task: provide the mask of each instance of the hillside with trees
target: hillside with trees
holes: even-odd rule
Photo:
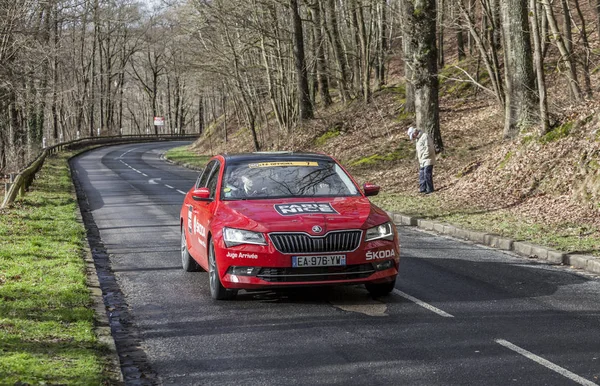
[[[379,198],[388,208],[425,213],[464,213],[466,209],[554,224],[568,234],[600,237],[600,144],[598,102],[600,60],[600,0],[247,0],[184,0],[147,3],[130,0],[51,0],[44,2],[2,1],[0,15],[0,174],[16,171],[39,152],[41,146],[80,137],[142,133],[201,133],[194,149],[200,153],[279,150],[321,150],[334,155],[363,180],[378,182],[389,194]],[[406,128],[412,125],[433,135],[439,160],[433,175],[438,191],[426,199],[417,198],[414,145],[407,141]],[[165,126],[153,126],[153,116],[165,117]]]

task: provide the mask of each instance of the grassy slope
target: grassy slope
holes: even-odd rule
[[[178,164],[187,166],[193,168],[198,169],[204,166],[207,162],[210,157],[208,156],[200,156],[196,153],[190,150],[188,146],[184,146],[180,147],[169,149],[165,154],[165,158],[169,160]]]
[[[104,381],[103,369],[105,362],[104,349],[98,342],[94,333],[94,317],[86,281],[85,263],[82,256],[85,239],[84,228],[75,215],[78,210],[72,187],[67,161],[68,154],[48,158],[29,194],[17,201],[14,207],[0,211],[0,384],[72,384],[101,385]]]

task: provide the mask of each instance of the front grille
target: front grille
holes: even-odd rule
[[[362,233],[360,230],[354,230],[350,231],[340,231],[330,232],[326,235],[317,237],[309,235],[305,233],[274,233],[269,235],[275,247],[279,252],[288,254],[297,253],[318,253],[341,252],[347,252],[355,250],[359,246]]]
[[[366,278],[375,272],[372,264],[360,264],[355,265],[332,267],[313,267],[291,268],[262,268],[257,275],[258,278],[268,282],[302,282],[321,281],[344,280]]]

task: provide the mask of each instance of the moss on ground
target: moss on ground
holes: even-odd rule
[[[316,137],[315,144],[318,146],[322,146],[326,144],[329,140],[339,136],[341,133],[340,129],[337,127],[333,127],[317,138]]]
[[[567,137],[570,133],[573,127],[574,123],[571,121],[563,124],[555,128],[544,135],[539,139],[540,143],[545,144],[551,143],[563,138]]]

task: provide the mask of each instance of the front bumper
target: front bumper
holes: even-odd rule
[[[398,273],[399,261],[399,249],[396,241],[378,240],[366,243],[361,243],[360,247],[350,252],[342,252],[320,253],[320,255],[335,254],[344,254],[346,258],[346,265],[342,266],[316,267],[292,267],[292,254],[282,254],[271,246],[244,245],[232,248],[223,248],[216,252],[222,285],[229,289],[260,289],[268,287],[301,286],[338,285],[344,284],[383,283],[395,280]]]
[[[307,273],[298,274],[294,272],[294,268],[283,269],[277,268],[260,268],[261,272],[258,276],[245,276],[228,273],[221,280],[224,287],[232,289],[259,289],[269,287],[302,286],[336,285],[345,284],[382,283],[391,281],[395,279],[398,273],[396,268],[389,269],[384,271],[360,271],[349,273],[344,272],[307,274]],[[354,269],[354,267],[350,266],[348,268]]]

